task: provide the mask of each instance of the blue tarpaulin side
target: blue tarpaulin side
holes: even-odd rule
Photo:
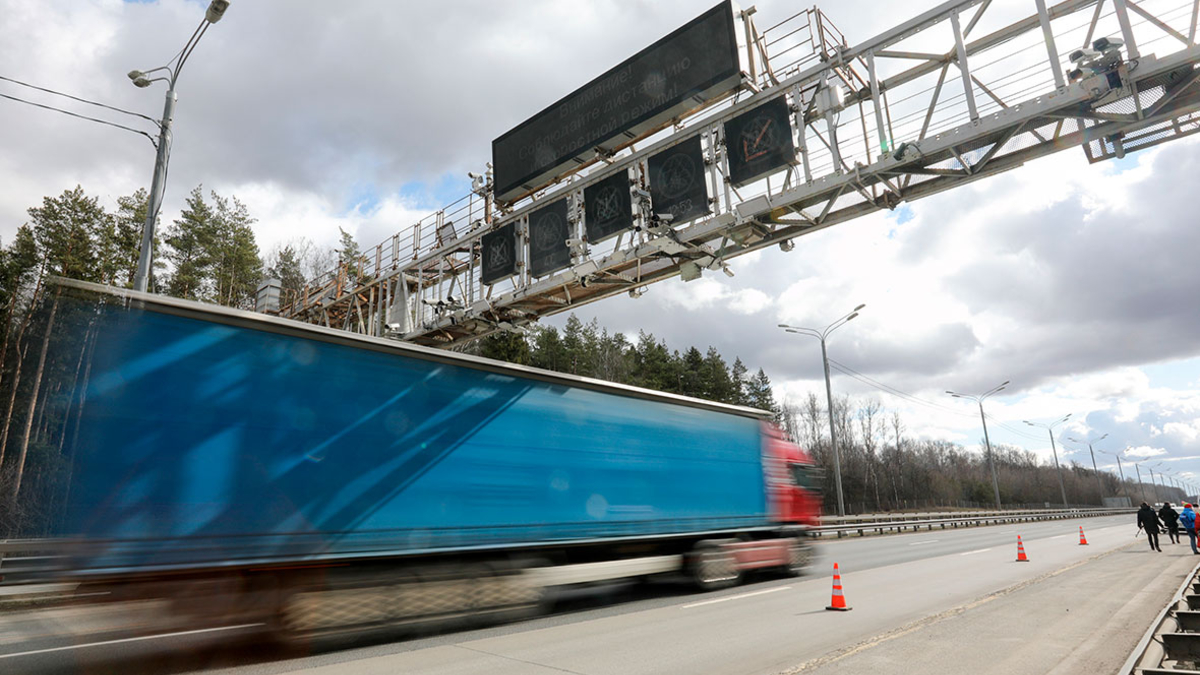
[[[61,535],[125,541],[111,546],[104,565],[190,564],[210,561],[389,552],[659,534],[768,525],[758,419],[553,382],[288,333],[142,308],[108,306],[95,321],[96,345],[74,454],[74,472]]]

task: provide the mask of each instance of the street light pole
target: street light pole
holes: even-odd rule
[[[992,478],[995,502],[997,510],[1001,509],[1001,500],[998,486],[998,482],[989,435],[986,424],[986,418],[982,403],[988,397],[1004,389],[1010,381],[1005,382],[979,396],[964,395],[947,390],[946,393],[953,397],[973,400],[977,402],[979,409],[984,433],[988,462]]]
[[[833,331],[857,317],[859,311],[865,308],[865,304],[860,304],[850,312],[827,326],[821,330],[779,324],[778,328],[783,328],[786,332],[811,336],[816,338],[820,341],[827,398],[827,408],[831,446],[834,458],[834,473],[838,515],[845,516],[844,499],[840,468],[840,455],[837,444],[836,437],[829,362],[827,354],[826,340]]]
[[[1098,442],[1105,439],[1108,434],[1106,433],[1098,438],[1086,441],[1089,451],[1093,467],[1098,489],[1098,493],[1101,501],[1101,506],[1103,506],[1103,490],[1099,475],[1092,446],[1094,442]],[[1081,441],[1071,438],[1067,439],[1076,443],[1082,443],[1085,441]]]
[[[1160,466],[1161,462],[1152,466],[1148,466],[1148,470],[1150,471],[1152,479],[1152,484],[1154,488],[1155,499],[1156,503],[1164,501],[1161,496],[1159,489],[1158,482],[1155,481],[1154,468]]]
[[[1065,490],[1065,486],[1062,475],[1061,467],[1058,461],[1055,443],[1052,428],[1057,425],[1068,420],[1072,414],[1068,414],[1063,417],[1049,424],[1037,424],[1027,420],[1024,421],[1027,425],[1045,428],[1048,432],[1052,445],[1052,451],[1059,480],[1063,507],[1064,509],[1068,508]]]
[[[134,291],[147,291],[153,254],[153,245],[158,214],[162,199],[170,153],[173,113],[177,99],[175,89],[178,77],[186,60],[209,26],[221,19],[229,5],[229,0],[212,0],[203,19],[178,56],[179,62],[173,67],[168,65],[146,71],[134,70],[127,74],[136,87],[143,88],[159,80],[167,82],[168,88],[164,105],[163,117],[159,124],[160,132],[157,146],[156,159],[147,206],[138,261],[133,283]],[[166,70],[171,77],[148,78],[149,73]]]
[[[1116,458],[1118,465],[1119,473],[1121,478],[1122,490],[1132,506],[1132,498],[1128,491],[1128,486],[1124,478],[1122,465],[1120,455],[1115,453],[1103,453],[1108,454]]]
[[[1135,466],[1136,471],[1141,495],[1144,503],[1146,501],[1146,497],[1144,491],[1144,484],[1140,476],[1140,466],[1138,462],[1133,462]]]

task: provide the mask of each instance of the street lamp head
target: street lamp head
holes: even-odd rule
[[[1094,442],[1097,442],[1104,439],[1108,436],[1108,433],[1105,433]]]
[[[136,82],[140,78],[145,78],[146,74],[139,70],[132,70],[126,75],[130,80]]]
[[[847,322],[855,318],[859,315],[857,311],[848,316],[845,321]]]
[[[208,22],[214,24],[218,22],[222,18],[230,3],[230,0],[212,0],[206,11],[205,17]]]
[[[858,312],[866,307],[865,303],[859,305],[855,308],[854,308],[853,312]]]
[[[140,76],[133,80],[134,85],[139,88],[144,88],[149,86],[153,82],[144,76]]]

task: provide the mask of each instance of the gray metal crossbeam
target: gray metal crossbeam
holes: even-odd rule
[[[1052,6],[1033,0],[1030,16],[971,41],[969,35],[985,21],[989,0],[952,0],[855,47],[844,45],[818,12],[800,13],[801,27],[785,22],[770,29],[784,36],[808,29],[812,55],[789,65],[781,40],[747,25],[751,42],[766,61],[741,95],[660,132],[639,148],[629,148],[509,209],[495,208],[485,187],[461,204],[455,218],[448,210],[413,226],[411,247],[403,248],[399,234],[356,270],[341,270],[286,309],[283,315],[436,346],[452,346],[498,330],[512,330],[547,316],[679,275],[725,270],[740,255],[778,244],[857,217],[1013,169],[1033,159],[1073,147],[1082,146],[1090,161],[1100,161],[1200,132],[1200,50],[1194,39],[1197,12],[1157,12],[1152,2],[1066,0]],[[482,285],[480,241],[492,229],[514,223],[524,243],[527,216],[546,204],[566,197],[573,230],[582,238],[582,191],[619,172],[632,177],[636,227],[606,242],[578,244],[568,269],[537,279],[523,266],[511,280]],[[732,185],[724,125],[744,112],[782,97],[792,109],[796,161],[748,184]],[[704,149],[711,216],[679,225],[659,223],[648,210],[647,161],[667,149],[698,137]],[[1076,68],[1066,77],[1055,44],[1121,36],[1125,51],[1088,52],[1067,66]],[[941,25],[952,36],[941,53],[908,46],[909,39]],[[962,91],[952,96],[949,68],[959,69]],[[1021,69],[996,69],[995,62],[1019,57]],[[1085,20],[1079,27],[1063,29],[1075,15]]]

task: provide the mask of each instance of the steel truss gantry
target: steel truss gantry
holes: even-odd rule
[[[282,316],[374,335],[384,335],[431,346],[455,346],[499,330],[516,330],[540,318],[623,292],[637,297],[648,284],[678,275],[691,280],[706,270],[733,273],[729,260],[774,244],[791,251],[799,236],[1006,171],[1055,152],[1079,145],[1092,163],[1200,132],[1200,47],[1196,46],[1200,0],[1067,0],[1048,7],[1045,0],[952,0],[853,48],[817,9],[805,10],[762,31],[756,27],[753,7],[743,12],[749,71],[738,94],[677,121],[615,154],[601,153],[564,180],[514,205],[493,204],[490,178],[476,177],[473,193],[377,246],[369,256],[347,262],[283,302]],[[520,263],[515,277],[487,287],[480,283],[480,238],[494,227],[517,221],[519,238],[527,236],[524,217],[543,204],[566,196],[576,234],[571,268],[537,279]],[[786,97],[793,114],[796,163],[740,189],[728,183],[723,121],[778,97]],[[703,143],[712,216],[675,226],[654,217],[646,193],[647,157],[699,135]],[[638,205],[635,229],[596,246],[581,241],[582,189],[619,171],[628,171]]]

